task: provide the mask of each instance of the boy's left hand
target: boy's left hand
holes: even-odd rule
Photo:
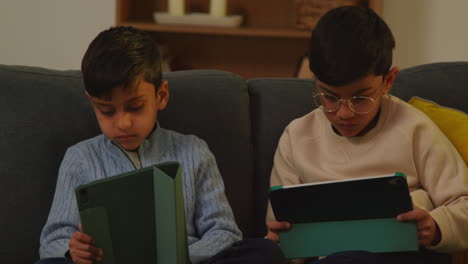
[[[437,224],[429,213],[430,212],[417,207],[413,207],[415,208],[411,211],[398,215],[397,218],[398,221],[416,221],[417,225],[418,233],[418,241],[421,246],[425,246],[437,245],[441,239],[441,235],[440,230]]]

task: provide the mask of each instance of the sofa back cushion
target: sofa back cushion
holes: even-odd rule
[[[54,193],[58,168],[67,147],[87,138],[97,135],[99,130],[93,114],[83,89],[81,75],[79,71],[58,71],[29,67],[10,66],[0,65],[0,116],[0,175],[1,179],[0,190],[0,210],[2,214],[1,223],[4,240],[8,243],[1,243],[0,252],[1,263],[32,263],[38,259],[39,236],[47,217]]]
[[[397,76],[393,87],[390,93],[408,102],[412,96],[417,96],[429,100],[441,105],[457,109],[462,111],[468,114],[468,62],[441,62],[422,65],[408,68],[401,70]]]
[[[255,206],[256,232],[257,237],[266,235],[265,219],[268,197],[268,192],[270,175],[273,163],[273,159],[279,139],[287,125],[294,119],[302,116],[316,108],[312,96],[314,82],[310,79],[278,79],[271,78],[267,79],[253,79],[247,81],[249,88],[252,125],[254,149],[255,173],[255,186],[256,198],[254,201]]]
[[[238,225],[246,237],[250,237],[253,232],[253,206],[254,194],[253,183],[254,179],[253,172],[253,153],[251,139],[251,133],[249,109],[249,97],[246,84],[243,78],[235,74],[221,71],[207,70],[192,70],[167,73],[163,77],[169,81],[170,98],[168,106],[158,117],[161,126],[184,134],[193,134],[205,140],[216,158],[218,166],[224,181],[227,196],[234,213]]]

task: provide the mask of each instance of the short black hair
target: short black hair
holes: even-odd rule
[[[317,79],[329,85],[339,86],[348,84],[369,74],[384,75],[389,71],[392,64],[392,55],[395,45],[395,41],[392,33],[387,25],[374,11],[369,8],[358,6],[345,6],[333,9],[321,17],[312,33],[309,48],[309,67]]]
[[[81,67],[85,88],[89,95],[96,97],[110,98],[114,88],[122,86],[125,89],[132,86],[140,77],[145,81],[154,84],[156,90],[162,82],[161,61],[160,54],[157,44],[149,34],[136,28],[119,26],[110,28],[101,32],[90,44],[83,58]]]

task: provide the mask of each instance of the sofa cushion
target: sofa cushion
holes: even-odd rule
[[[467,102],[468,92],[468,62],[441,62],[421,65],[401,70],[397,76],[393,87],[391,93],[407,102],[412,96],[418,96],[438,103],[441,105],[448,106],[462,111],[468,114],[468,106]]]
[[[10,66],[0,65],[0,81],[1,85],[0,108],[1,117],[0,126],[0,150],[1,154],[0,165],[0,172],[2,179],[0,186],[0,209],[2,213],[2,235],[8,243],[2,243],[0,250],[0,258],[3,263],[32,263],[38,259],[39,236],[47,217],[54,193],[58,168],[67,147],[81,140],[97,135],[99,130],[90,106],[84,92],[80,71],[57,71],[32,67]]]
[[[253,179],[253,155],[251,137],[251,131],[249,111],[249,97],[246,84],[243,78],[238,75],[222,71],[208,70],[193,70],[187,71],[170,72],[162,76],[168,80],[170,93],[169,103],[166,109],[159,114],[158,119],[162,127],[186,134],[193,134],[205,140],[216,159],[225,184],[226,194],[233,210],[238,225],[245,237],[251,237],[253,233],[253,203],[254,198]]]
[[[264,236],[266,233],[265,218],[268,199],[268,190],[271,171],[273,163],[273,159],[279,139],[285,128],[293,119],[301,117],[316,108],[313,102],[312,94],[314,83],[312,79],[281,79],[267,78],[265,79],[253,79],[247,81],[249,88],[253,137],[255,169],[255,189],[257,194],[255,202],[256,236]]]
[[[434,102],[417,97],[413,97],[407,102],[425,113],[441,130],[448,138],[459,152],[466,163],[468,164],[468,142],[467,138],[468,132],[468,115],[455,109],[441,106]]]

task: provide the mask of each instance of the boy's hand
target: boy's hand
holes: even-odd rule
[[[266,237],[264,237],[272,240],[277,243],[279,242],[279,232],[286,230],[290,228],[291,228],[291,224],[287,222],[284,222],[272,221],[267,224],[268,229],[268,233]]]
[[[102,249],[96,248],[94,245],[94,239],[90,236],[82,232],[81,224],[79,227],[80,231],[73,233],[69,245],[70,251],[70,255],[72,259],[75,264],[90,264],[102,261],[102,256],[103,254]]]
[[[418,241],[421,246],[426,246],[437,245],[441,239],[441,235],[440,230],[437,224],[429,213],[430,212],[417,207],[413,207],[415,208],[411,211],[401,214],[397,216],[397,220],[402,221],[416,221],[417,225],[418,233]]]

